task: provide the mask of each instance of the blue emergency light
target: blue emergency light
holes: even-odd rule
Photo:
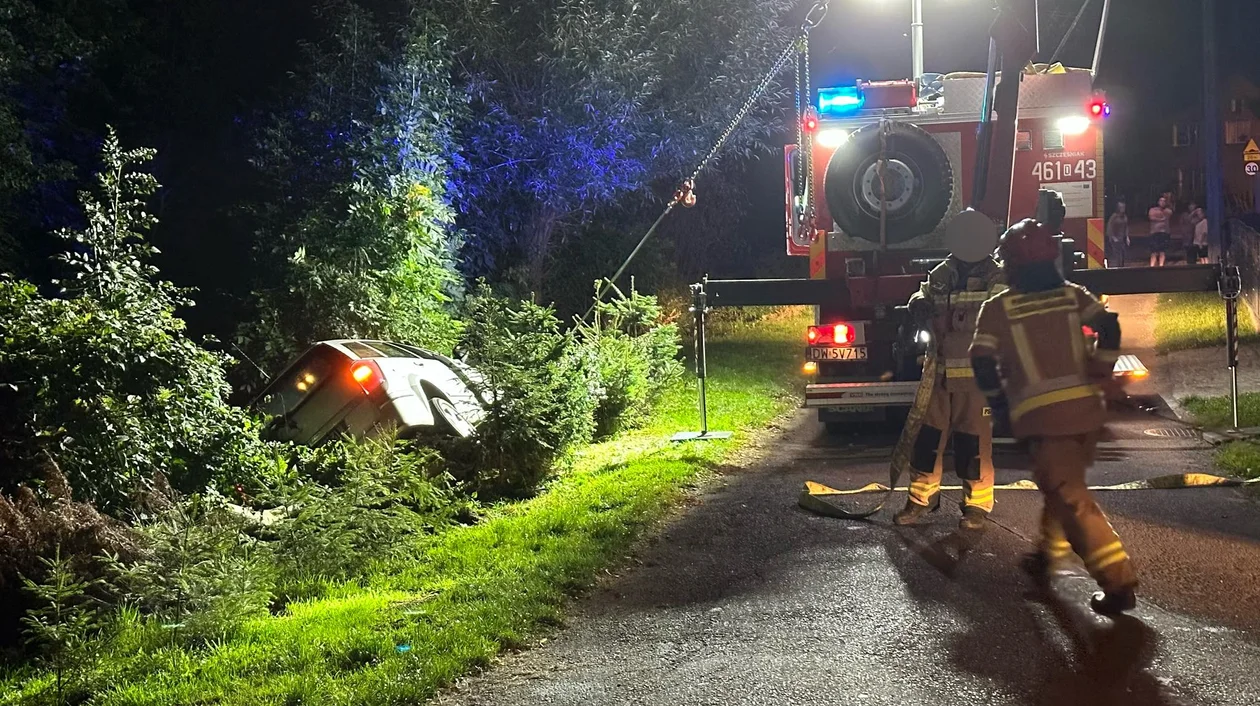
[[[818,109],[820,115],[827,117],[850,115],[861,110],[865,102],[865,97],[859,85],[824,88],[820,88],[818,92]]]

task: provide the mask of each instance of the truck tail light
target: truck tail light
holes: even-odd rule
[[[361,360],[354,363],[350,369],[351,378],[366,392],[371,392],[379,388],[384,388],[385,380],[381,370],[376,362],[369,360]]]
[[[807,331],[807,340],[810,345],[849,345],[855,340],[855,329],[846,322],[826,325],[810,326]]]

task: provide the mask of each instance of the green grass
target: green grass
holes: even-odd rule
[[[1231,441],[1218,448],[1214,458],[1216,466],[1231,476],[1243,478],[1254,478],[1260,476],[1260,444],[1250,441]]]
[[[1248,478],[1260,476],[1260,444],[1249,441],[1233,441],[1220,446],[1215,453],[1215,464],[1221,470],[1232,476]],[[1207,428],[1222,428],[1231,427],[1233,423],[1231,402],[1227,396],[1211,397],[1187,397],[1180,402],[1191,413],[1194,423]],[[1249,392],[1239,394],[1239,427],[1260,426],[1260,393]]]
[[[1232,408],[1229,397],[1225,396],[1207,397],[1190,396],[1181,400],[1181,404],[1190,412],[1195,423],[1206,428],[1220,428],[1229,427],[1233,425]],[[1239,393],[1239,427],[1260,426],[1260,393],[1254,392]]]
[[[623,560],[633,541],[668,512],[682,494],[711,468],[723,463],[755,432],[799,402],[801,332],[811,319],[799,309],[757,323],[735,322],[722,326],[709,345],[710,428],[736,431],[734,441],[677,445],[666,440],[672,432],[699,428],[693,377],[668,392],[646,428],[581,451],[573,467],[534,500],[496,506],[479,525],[449,530],[424,542],[422,560],[380,570],[362,581],[333,587],[325,597],[289,606],[282,615],[253,620],[228,639],[202,649],[164,648],[152,625],[133,622],[110,647],[97,678],[110,686],[93,704],[415,704],[463,673],[487,665],[500,650],[522,646],[543,630],[560,624],[566,599],[591,584],[602,570]],[[15,675],[0,680],[0,692],[38,692],[48,685],[50,677],[25,680]]]
[[[1155,310],[1155,333],[1157,350],[1162,353],[1177,350],[1215,346],[1223,346],[1225,342],[1225,306],[1218,294],[1203,292],[1189,293],[1159,294]],[[1241,341],[1258,340],[1247,302],[1239,300],[1238,329]]]

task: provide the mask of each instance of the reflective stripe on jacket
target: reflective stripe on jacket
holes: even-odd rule
[[[1097,430],[1104,424],[1105,408],[1100,389],[1090,379],[1093,367],[1109,369],[1114,362],[1114,351],[1091,351],[1082,329],[1082,322],[1092,319],[1103,311],[1102,305],[1085,289],[1066,282],[1062,288],[1032,293],[1003,292],[986,303],[981,310],[971,349],[971,357],[992,356],[999,361],[1014,433],[1018,437],[1079,434]]]
[[[951,258],[934,267],[911,300],[924,299],[932,304],[932,333],[939,357],[946,388],[958,391],[974,388],[974,377],[968,353],[975,331],[976,321],[982,304],[997,293],[1005,290],[1001,268],[991,257],[968,266]]]

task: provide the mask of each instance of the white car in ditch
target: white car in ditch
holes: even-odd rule
[[[450,436],[467,437],[474,435],[477,423],[484,417],[486,405],[481,376],[466,364],[442,355],[402,343],[357,339],[319,341],[270,381],[251,404],[251,408],[270,418],[264,437],[315,446],[343,435],[365,437],[393,428],[404,439],[429,432]]]

